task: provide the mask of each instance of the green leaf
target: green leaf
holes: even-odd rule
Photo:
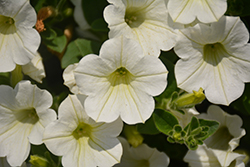
[[[56,29],[54,29],[57,34],[57,37],[53,38],[52,40],[48,40],[45,38],[44,37],[43,41],[48,48],[56,52],[61,53],[62,53],[67,44],[67,39],[65,35],[63,34],[62,30]]]
[[[10,85],[10,80],[9,73],[0,73],[0,85]]]
[[[56,31],[55,31],[49,27],[46,27],[46,31],[41,32],[40,34],[43,39],[48,40],[52,40],[57,37],[57,35]]]
[[[250,9],[249,11],[250,5],[250,1],[248,0],[229,0],[227,1],[228,5],[226,13],[226,15],[235,16],[241,16],[241,17],[250,15]]]
[[[188,127],[187,131],[189,135],[193,130],[194,130],[198,128],[199,128],[200,124],[199,126],[199,120],[195,117],[193,116],[190,123],[187,125]]]
[[[137,124],[137,128],[138,132],[142,133],[140,134],[145,134],[154,135],[160,133],[160,131],[156,128],[153,117],[152,116],[144,123],[146,124],[139,123],[141,124]]]
[[[153,118],[156,126],[158,130],[167,135],[173,128],[177,123],[178,125],[178,121],[174,115],[167,111],[166,111],[159,109],[155,109],[154,113],[153,114]]]
[[[96,20],[102,18],[103,18],[103,11],[105,7],[109,4],[106,0],[82,0],[82,7],[84,14],[85,18],[89,24],[90,25]]]
[[[79,60],[83,57],[88,54],[95,53],[100,48],[101,44],[100,42],[97,42],[84,39],[76,39],[76,40],[71,42],[67,47],[67,49],[63,57],[61,62],[62,68],[66,68],[68,65],[79,62]]]
[[[203,140],[203,141],[214,133],[216,132],[216,131],[219,127],[219,122],[210,120],[200,119],[199,118],[200,126],[203,127],[203,131],[207,133],[207,135],[205,135],[205,136],[200,139]],[[210,127],[207,129],[205,128]]]

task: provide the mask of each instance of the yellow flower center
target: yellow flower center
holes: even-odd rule
[[[1,26],[0,33],[3,34],[11,34],[15,32],[16,31],[15,22],[13,18],[4,16],[2,15],[0,15],[0,28]]]
[[[213,65],[217,65],[223,58],[226,54],[227,56],[227,52],[223,45],[220,43],[214,43],[212,44],[206,44],[203,48],[204,60],[209,63]]]
[[[39,118],[37,114],[35,109],[33,108],[31,109],[29,109],[28,112],[28,117],[32,119],[32,120],[36,120],[36,122]]]
[[[117,69],[111,74],[110,75],[108,79],[110,82],[112,86],[118,85],[121,84],[127,84],[131,82],[132,78],[132,75],[125,67],[121,67]]]
[[[89,125],[85,123],[81,122],[73,132],[72,134],[77,140],[82,137],[89,137],[91,135],[92,127]]]
[[[135,8],[129,8],[127,9],[126,10],[125,17],[124,19],[127,24],[132,28],[136,28],[140,26],[145,20],[145,15],[143,11],[139,9]]]
[[[228,130],[229,129],[225,126],[220,127],[210,138],[208,138],[206,142],[205,142],[208,147],[211,148],[223,150],[227,150],[229,146],[228,144],[230,140],[234,138],[230,133]]]

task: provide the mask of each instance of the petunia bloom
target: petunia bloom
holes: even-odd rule
[[[0,59],[0,72],[6,72],[14,70],[16,64],[20,65],[24,65],[30,62],[35,55],[40,44],[40,36],[36,30],[32,28],[36,23],[36,13],[34,9],[30,4],[29,0],[0,0]]]
[[[240,138],[242,138],[246,133],[247,132],[243,129],[241,127],[243,123],[242,119],[239,116],[235,115],[231,115],[223,111],[220,107],[214,105],[210,105],[208,109],[207,114],[204,113],[198,116],[200,118],[214,120],[220,123],[219,127],[215,133],[204,141],[204,142],[208,148],[210,148],[222,150],[226,150],[233,151],[239,144]]]
[[[185,24],[188,24],[192,22],[196,19],[204,23],[209,23],[218,21],[223,15],[226,12],[227,8],[227,0],[208,0],[210,1],[204,0],[198,0],[200,1],[192,0],[165,0],[167,4],[167,8],[171,17],[172,17],[173,21]]]
[[[37,86],[33,85],[28,81],[22,81],[17,84],[14,90],[10,87],[5,85],[0,86],[0,147],[0,157],[7,156],[8,163],[12,166],[19,166],[25,161],[29,154],[30,150],[30,143],[37,145],[42,144],[42,138],[44,127],[52,121],[56,119],[56,115],[55,111],[49,108],[52,104],[52,97],[48,91],[39,89]]]
[[[119,162],[122,154],[122,147],[119,141],[116,137],[119,135],[122,130],[123,124],[121,120],[119,119],[111,123],[97,123],[89,117],[87,115],[84,108],[84,102],[87,96],[81,95],[69,95],[60,105],[58,111],[58,120],[51,123],[45,128],[44,137],[43,141],[49,150],[54,154],[58,156],[62,156],[62,165],[65,167],[97,167],[95,166],[109,167]]]
[[[197,150],[189,150],[185,156],[184,159],[185,162],[189,163],[189,166],[192,167],[208,167],[212,166],[217,167],[245,167],[243,160],[245,157],[245,155],[240,154],[225,150],[219,150],[208,148],[207,149],[206,145],[202,145],[198,147]]]
[[[228,105],[233,101],[240,97],[244,90],[244,82],[250,82],[250,44],[247,43],[249,39],[249,34],[244,24],[239,17],[232,17],[226,16],[221,18],[218,22],[212,23],[211,25],[199,24],[186,29],[180,30],[180,38],[174,49],[176,53],[181,59],[176,63],[175,70],[175,74],[178,87],[189,92],[196,90],[201,87],[204,89],[207,99],[214,104],[219,104]]]
[[[85,101],[86,113],[93,119],[98,122],[111,122],[115,120],[120,116],[122,120],[129,124],[134,124],[140,122],[145,122],[151,115],[154,109],[155,104],[152,96],[158,95],[166,89],[167,81],[166,79],[168,71],[162,62],[156,57],[142,54],[144,53],[138,42],[127,38],[122,37],[118,38],[114,38],[107,41],[102,45],[99,56],[91,54],[82,58],[74,72],[77,86],[78,86],[80,93],[84,94],[88,96]]]
[[[114,167],[167,167],[169,164],[170,160],[168,156],[164,153],[163,152],[159,152],[156,148],[151,148],[145,144],[142,144],[135,148],[130,146],[126,139],[119,137],[120,142],[122,143],[123,149],[123,154],[120,163],[115,165]]]
[[[177,34],[169,25],[171,22],[169,18],[168,19],[168,14],[164,0],[150,0],[146,1],[130,0],[107,0],[111,5],[107,6],[104,11],[104,18],[108,24],[110,30],[109,34],[109,38],[118,37],[122,35],[126,37],[131,38],[138,41],[143,48],[144,54],[148,55],[159,56],[160,54],[160,50],[166,51],[171,49],[176,44]]]

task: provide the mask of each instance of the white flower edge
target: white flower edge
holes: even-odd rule
[[[0,156],[2,157],[7,156],[8,163],[12,166],[20,166],[25,160],[28,156],[30,151],[30,143],[37,145],[42,144],[42,138],[44,127],[52,121],[56,119],[56,115],[55,111],[49,108],[52,104],[52,96],[45,90],[41,90],[35,85],[31,85],[30,81],[20,81],[16,86],[14,90],[10,87],[5,85],[0,85],[0,93],[5,96],[0,96]]]
[[[152,96],[158,95],[163,92],[167,84],[167,70],[163,63],[157,57],[146,55],[145,57],[139,43],[133,40],[123,37],[114,38],[107,41],[102,45],[99,56],[91,54],[82,58],[74,72],[77,86],[78,86],[80,93],[88,96],[85,102],[86,113],[93,119],[98,122],[111,122],[115,120],[120,116],[122,120],[129,124],[134,124],[140,122],[145,122],[151,115],[154,109],[154,101]],[[124,70],[124,74],[119,73]]]
[[[0,25],[0,47],[1,45],[0,52],[0,72],[8,72],[14,70],[16,64],[20,65],[24,65],[30,62],[35,55],[40,44],[41,40],[39,33],[32,27],[36,24],[36,13],[34,9],[30,4],[28,0],[11,1],[7,0],[0,0],[0,14],[1,18]]]
[[[29,76],[36,81],[40,83],[42,83],[42,79],[45,78],[45,72],[44,67],[42,62],[42,58],[38,52],[37,52],[36,56],[27,64],[23,66],[22,65],[22,69],[23,73]]]
[[[216,22],[223,16],[227,9],[227,1],[225,0],[209,0],[211,1],[204,0],[200,1],[186,0],[166,0],[167,2],[167,7],[168,11],[174,22],[178,22],[184,24],[188,24],[192,22],[196,19],[204,23],[207,23]]]
[[[211,103],[218,104],[228,105],[233,101],[240,97],[244,90],[244,82],[250,82],[250,51],[250,44],[248,44],[249,33],[244,24],[239,17],[234,17],[224,16],[217,22],[210,25],[198,24],[196,26],[181,30],[180,31],[179,41],[177,43],[174,49],[177,55],[181,58],[175,65],[175,74],[178,87],[189,92],[199,89],[201,87],[204,89],[206,97]],[[213,51],[212,47],[216,47]]]
[[[73,72],[77,66],[78,64],[79,63],[75,63],[73,64],[72,64],[65,68],[64,72],[63,73],[64,85],[65,85],[69,88],[72,93],[77,94],[79,93],[79,90],[77,85],[76,84],[75,77]]]
[[[219,149],[227,150],[232,151],[239,145],[240,138],[242,138],[246,133],[245,129],[240,128],[243,124],[242,119],[237,115],[231,115],[223,111],[219,106],[212,105],[208,107],[207,114],[204,113],[199,115],[198,118],[208,119],[218,121],[220,124],[218,130],[211,136],[204,141],[208,148]]]
[[[48,149],[54,154],[58,156],[62,156],[62,165],[66,167],[100,166],[107,167],[111,166],[119,162],[122,154],[122,147],[119,141],[116,137],[120,134],[123,124],[121,120],[117,120],[113,122],[108,124],[104,123],[97,123],[87,116],[84,109],[84,102],[87,96],[81,95],[70,95],[60,104],[58,114],[58,120],[51,123],[45,128],[44,136],[43,140]],[[83,128],[79,127],[84,124]]]
[[[229,151],[227,151],[212,149],[208,148],[204,145],[200,145],[196,150],[189,150],[185,156],[184,159],[185,162],[189,163],[189,166],[192,167],[199,167],[210,166],[227,167],[231,166],[238,167],[245,167],[243,160],[245,157],[245,155],[240,154]]]
[[[169,157],[164,153],[163,152],[159,152],[156,148],[151,148],[145,144],[142,144],[135,148],[130,146],[126,139],[119,137],[120,142],[122,143],[123,149],[123,154],[121,159],[121,163],[115,165],[114,167],[135,167],[147,165],[146,166],[162,167],[166,167],[169,165],[170,161]]]

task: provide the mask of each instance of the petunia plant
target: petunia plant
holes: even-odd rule
[[[0,167],[104,167],[140,167],[145,166],[168,167],[203,167],[207,166],[230,167],[244,167],[250,165],[250,137],[248,133],[250,129],[250,46],[249,41],[250,0],[99,0],[0,0]]]

